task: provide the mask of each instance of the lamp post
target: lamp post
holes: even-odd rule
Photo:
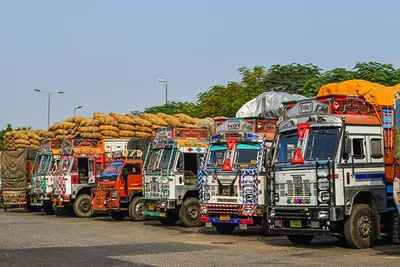
[[[50,126],[50,112],[51,98],[51,94],[62,94],[66,93],[64,91],[54,92],[48,92],[37,89],[34,89],[35,92],[41,93],[48,94],[48,129]]]
[[[74,118],[76,115],[76,110],[81,108],[84,106],[80,105],[78,107],[77,105],[74,109]]]
[[[165,99],[166,97],[165,102],[166,105],[168,103],[167,96],[168,92],[167,81],[164,79],[159,79],[157,80],[161,83],[165,83]]]

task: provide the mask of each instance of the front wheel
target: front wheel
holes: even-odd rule
[[[110,216],[115,220],[119,221],[123,221],[126,217],[128,215],[126,211],[113,211],[115,212],[111,212]]]
[[[27,210],[30,212],[39,212],[43,209],[42,208],[41,206],[31,206],[31,203],[28,201],[26,205]]]
[[[312,235],[287,235],[288,240],[292,243],[296,245],[306,245],[310,243],[313,240],[314,236]]]
[[[131,202],[129,205],[128,211],[129,213],[129,217],[133,219],[135,221],[143,221],[147,218],[146,217],[144,214],[144,205],[143,201],[141,197],[135,197]]]
[[[91,199],[90,195],[86,194],[82,194],[78,196],[73,205],[73,210],[77,217],[82,218],[88,218],[92,216],[93,212],[92,208]]]
[[[189,198],[185,200],[180,208],[179,215],[181,221],[184,226],[189,227],[196,227],[201,226],[200,215],[200,207],[199,200],[195,198]]]
[[[232,234],[234,231],[236,227],[236,225],[235,224],[221,223],[216,223],[215,226],[216,229],[219,234]]]
[[[371,207],[365,204],[355,204],[350,215],[346,220],[344,227],[344,232],[346,240],[350,247],[359,249],[364,248],[368,248],[372,247],[377,238],[377,232],[378,220],[376,214],[371,208]]]

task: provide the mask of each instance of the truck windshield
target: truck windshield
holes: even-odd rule
[[[116,181],[118,177],[118,175],[123,164],[123,162],[111,162],[113,163],[109,163],[107,166],[103,171],[100,178],[100,181]]]
[[[334,157],[338,141],[339,141],[339,128],[333,128],[321,127],[319,128],[312,128],[309,133],[308,137],[306,150],[305,155],[305,160],[327,159],[330,158],[332,159]]]
[[[72,165],[74,158],[73,156],[66,156],[62,158],[61,162],[58,167],[57,171],[60,172],[67,172],[70,168]]]
[[[154,149],[151,154],[149,162],[147,166],[147,170],[151,172],[154,171],[167,170],[168,166],[170,170],[173,166],[176,153],[176,149],[168,148],[161,148],[159,149]]]
[[[296,149],[298,139],[298,135],[297,130],[293,130],[293,131],[284,132],[280,134],[279,138],[279,142],[277,150],[276,158],[276,162],[282,163],[291,161],[293,157],[295,149]]]
[[[235,165],[239,165],[243,168],[250,167],[250,165],[256,165],[257,163],[257,159],[258,153],[260,149],[260,145],[258,144],[238,144],[236,148],[236,150]]]
[[[37,157],[35,163],[35,164],[33,168],[33,173],[35,174],[39,174],[40,168],[40,164],[42,160],[43,156],[44,155],[41,155]]]
[[[211,145],[208,160],[206,166],[210,168],[221,168],[226,155],[227,147],[226,145]]]

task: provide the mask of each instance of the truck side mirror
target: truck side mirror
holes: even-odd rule
[[[343,155],[343,159],[347,162],[350,156],[351,152],[351,140],[348,136],[346,133],[344,141]]]
[[[128,178],[128,170],[125,168],[123,168],[122,171],[122,176],[123,180],[127,180]]]

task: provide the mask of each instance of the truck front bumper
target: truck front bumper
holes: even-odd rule
[[[149,199],[144,198],[143,200],[144,208],[144,215],[151,217],[166,217],[168,211],[175,210],[176,206],[176,200],[172,199]]]
[[[211,227],[215,223],[224,223],[242,225],[255,225],[255,221],[261,221],[261,217],[263,217],[264,211],[264,206],[260,205],[251,205],[229,204],[219,204],[203,203],[200,208],[201,218],[201,222],[206,223],[206,226]]]

